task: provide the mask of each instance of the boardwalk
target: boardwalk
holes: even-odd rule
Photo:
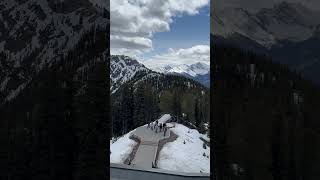
[[[140,146],[139,146],[134,159],[133,158],[132,165],[134,166],[146,169],[151,169],[156,156],[158,145],[159,140],[167,138],[170,136],[170,131],[168,130],[165,137],[163,131],[161,132],[155,133],[155,131],[150,129],[151,128],[147,128],[147,126],[143,126],[138,128],[132,133],[136,136],[141,140]]]

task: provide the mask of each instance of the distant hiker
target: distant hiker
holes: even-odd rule
[[[164,132],[164,137],[166,135],[167,127],[166,128],[166,123],[163,124]]]
[[[156,129],[156,125],[158,124],[154,123],[153,122],[154,126],[153,124],[154,129]]]
[[[160,123],[160,132],[161,132],[163,125],[164,124]]]
[[[150,126],[150,121],[147,126],[148,129]]]

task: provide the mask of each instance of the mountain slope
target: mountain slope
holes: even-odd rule
[[[228,37],[233,34],[237,33],[249,38],[268,48],[276,44],[280,41],[286,40],[293,42],[299,42],[307,39],[313,36],[317,32],[320,23],[319,19],[320,15],[319,11],[312,10],[298,3],[291,3],[283,1],[270,8],[264,8],[260,9],[256,12],[252,12],[246,9],[239,7],[231,7],[219,10],[213,12],[212,25],[214,34],[219,36]]]
[[[107,74],[109,43],[109,21],[105,7],[95,6],[87,0],[66,0],[62,1],[46,0],[9,0],[0,2],[0,112],[1,118],[0,125],[1,139],[0,162],[7,162],[0,165],[0,172],[2,179],[40,179],[44,180],[59,179],[105,179],[105,168],[100,164],[106,164],[105,143],[100,137],[107,137],[108,127],[108,111],[107,107],[109,95],[107,87]]]
[[[320,105],[320,89],[311,82],[302,77],[300,74],[290,70],[287,66],[282,65],[273,61],[268,57],[231,46],[223,45],[215,45],[212,51],[216,57],[213,63],[215,78],[213,95],[214,99],[213,104],[214,111],[213,118],[216,129],[214,137],[216,141],[216,163],[217,171],[222,173],[217,175],[217,177],[240,179],[250,177],[254,179],[261,179],[272,180],[279,176],[278,172],[288,172],[281,175],[281,179],[294,179],[298,178],[307,179],[317,179],[319,175],[316,167],[320,167],[320,158],[318,154],[320,147],[320,124],[318,120]]]
[[[2,70],[0,71],[1,97],[0,102],[9,101],[15,97],[33,78],[38,72],[58,61],[70,50],[74,48],[83,36],[92,29],[105,28],[109,22],[106,18],[107,8],[97,5],[93,5],[90,1],[86,0],[74,1],[75,0],[62,1],[40,0],[25,0],[23,1],[9,0],[0,2],[0,50],[6,58],[1,58],[0,66]]]
[[[110,89],[111,93],[115,93],[121,85],[131,80],[135,75],[140,73],[142,74],[146,74],[152,72],[142,64],[135,60],[127,56],[125,56],[111,55],[110,62],[110,85],[111,83]]]
[[[185,64],[177,65],[168,65],[163,67],[159,67],[153,70],[166,74],[175,74],[184,76],[195,80],[208,87],[210,86],[210,65],[198,62],[198,63],[193,64],[189,65]]]
[[[117,136],[125,134],[130,130],[147,123],[157,118],[160,114],[169,113],[174,117],[193,127],[204,129],[204,123],[209,121],[209,108],[210,110],[209,99],[210,93],[208,88],[193,79],[174,74],[165,74],[152,71],[146,68],[141,63],[140,65],[134,60],[123,56],[119,56],[110,61],[113,66],[111,76],[113,79],[111,82],[111,86],[116,87],[114,92],[111,93],[113,128],[113,132],[112,136]],[[112,82],[116,83],[118,84],[112,84]]]
[[[180,67],[172,67],[163,73],[153,71],[143,65],[136,60],[127,56],[119,55],[112,55],[110,61],[110,66],[111,74],[110,72],[111,94],[115,93],[122,85],[129,84],[133,84],[137,87],[140,82],[148,82],[152,84],[158,83],[157,87],[160,87],[159,82],[160,84],[162,80],[166,81],[166,80],[174,82],[176,80],[182,80],[181,85],[190,87],[198,87],[205,88],[197,82],[191,79],[190,77],[194,78],[200,75],[207,75],[206,72],[210,69],[207,65],[200,63],[194,64],[189,66],[187,65],[182,66],[186,69],[182,69],[180,65]],[[169,83],[164,86],[170,86],[170,83]],[[182,73],[185,76],[181,76]]]
[[[307,78],[320,85],[319,75],[320,77],[320,68],[319,61],[320,57],[318,45],[320,41],[319,34],[320,20],[316,17],[320,17],[320,12],[318,11],[312,10],[298,3],[293,3],[283,2],[277,4],[271,8],[262,8],[256,12],[252,12],[246,9],[231,7],[214,12],[212,20],[213,27],[214,25],[212,38],[216,44],[227,44],[260,54],[264,54],[271,57],[275,61],[287,65],[293,70],[300,71]]]

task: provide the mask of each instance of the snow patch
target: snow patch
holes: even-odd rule
[[[183,125],[175,123],[174,127],[169,129],[179,137],[175,141],[165,144],[160,152],[159,156],[158,165],[159,168],[173,171],[201,173],[210,173],[210,147],[206,146],[205,150],[203,146],[204,142],[199,138],[206,135],[200,134],[196,129],[190,129]]]
[[[110,153],[111,151],[110,158],[110,162],[113,163],[120,163],[120,164],[124,163],[125,159],[129,156],[133,149],[137,144],[137,142],[129,138],[134,130],[128,133],[116,140],[114,139],[110,140]]]
[[[159,120],[158,118],[158,122],[161,123],[165,123],[169,120],[171,119],[171,115],[169,114],[164,114]]]

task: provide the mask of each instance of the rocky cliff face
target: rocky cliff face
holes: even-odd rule
[[[320,57],[318,45],[319,43],[320,11],[311,9],[299,3],[291,3],[283,1],[283,2],[276,4],[272,7],[259,9],[254,11],[241,7],[225,7],[212,12],[212,38],[216,44],[225,43],[232,44],[243,49],[255,52],[259,54],[266,54],[271,57],[274,61],[288,65],[291,69],[299,71],[307,78],[320,85],[319,75],[320,63]]]
[[[143,73],[148,74],[146,73],[151,73],[151,70],[147,68],[142,64],[138,62],[138,61],[127,56],[119,55],[112,55],[110,59],[110,85],[111,83],[110,89],[111,93],[112,93],[116,92],[121,85],[131,80],[136,74]]]
[[[81,37],[93,28],[104,27],[108,24],[107,15],[108,14],[107,7],[102,6],[102,3],[86,0],[67,0],[63,1],[47,0],[8,0],[0,2],[0,52],[3,54],[0,62],[0,91],[1,93],[0,102],[9,101],[15,97],[30,82],[36,74],[44,68],[49,66],[54,62],[58,61],[77,45]]]
[[[312,10],[298,3],[291,3],[283,1],[283,2],[276,4],[270,8],[262,8],[255,12],[249,10],[241,7],[230,7],[213,11],[212,26],[212,33],[215,35],[220,35],[224,37],[229,37],[236,33],[246,37],[268,48],[270,48],[278,43],[282,41],[299,42],[306,40],[313,36],[318,31],[320,12],[318,11]]]

